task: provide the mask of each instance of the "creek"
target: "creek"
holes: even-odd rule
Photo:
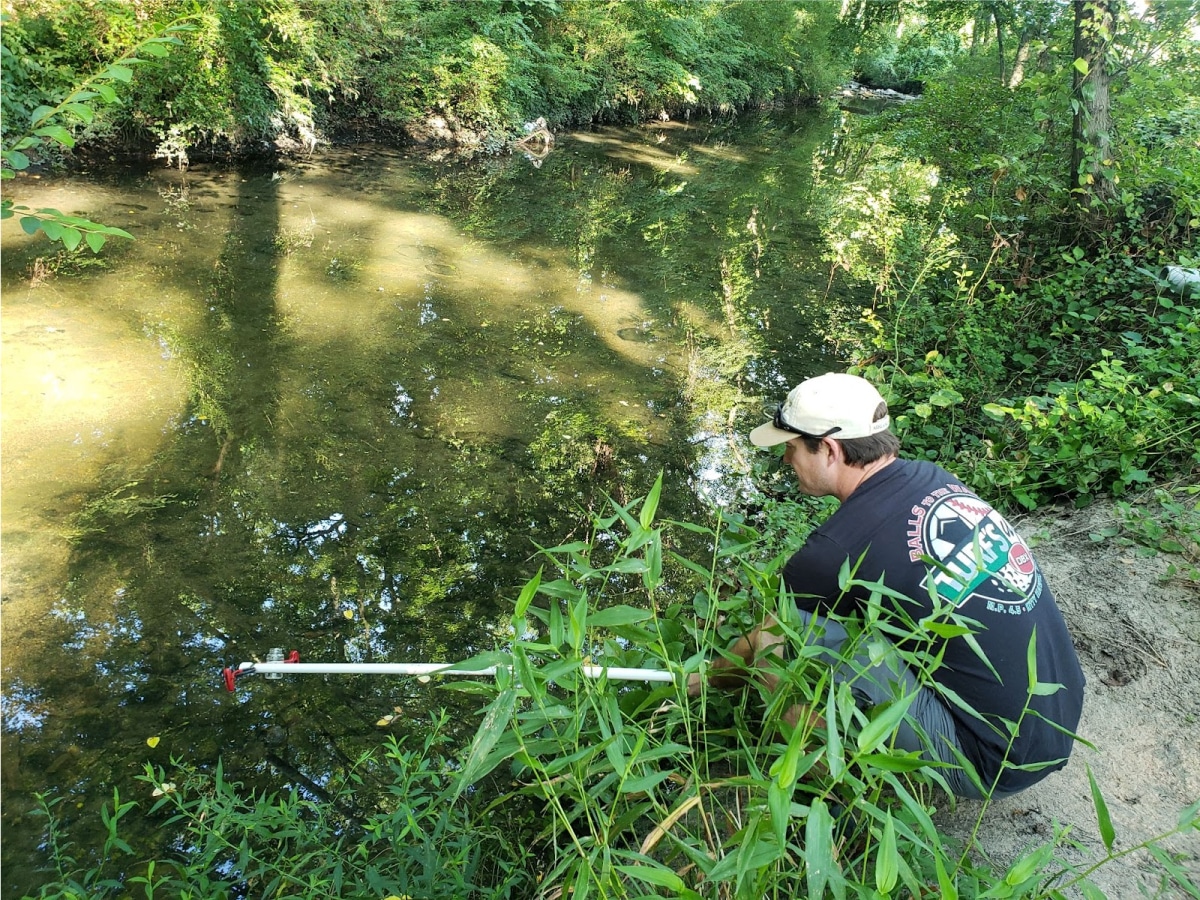
[[[134,780],[147,762],[169,768],[173,756],[265,788],[290,785],[319,798],[323,781],[382,740],[381,715],[392,715],[391,733],[421,733],[433,709],[447,707],[465,736],[478,724],[471,700],[412,679],[354,676],[245,680],[228,694],[219,670],[284,646],[308,661],[444,661],[496,646],[520,586],[538,570],[537,547],[588,536],[588,513],[642,496],[663,471],[662,515],[694,519],[748,491],[748,428],[801,377],[838,366],[824,327],[837,309],[856,309],[856,290],[831,276],[811,191],[814,169],[836,178],[839,121],[815,111],[794,111],[712,121],[562,134],[544,160],[519,154],[464,163],[440,154],[358,144],[267,167],[121,167],[5,183],[18,203],[76,213],[131,231],[136,241],[111,240],[100,255],[63,253],[9,219],[3,223],[3,897],[20,896],[45,880],[44,819],[32,813],[38,791],[59,797],[63,831],[80,856],[103,840],[99,809],[114,793],[149,807],[148,787]]]

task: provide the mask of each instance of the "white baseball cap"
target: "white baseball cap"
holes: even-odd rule
[[[839,373],[829,373],[806,380],[792,390],[776,410],[773,420],[754,429],[749,436],[753,445],[765,448],[787,442],[799,435],[814,438],[832,437],[838,439],[850,439],[870,436],[886,431],[890,424],[890,417],[874,418],[883,398],[872,384],[859,376]]]

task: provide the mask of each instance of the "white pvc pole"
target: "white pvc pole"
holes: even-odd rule
[[[495,666],[472,670],[454,668],[452,663],[334,663],[242,662],[238,671],[253,668],[256,673],[268,674],[353,674],[438,675],[493,677],[501,667]],[[584,665],[578,671],[585,677],[596,679],[603,677],[613,680],[659,682],[674,682],[673,672],[655,669],[590,666]]]

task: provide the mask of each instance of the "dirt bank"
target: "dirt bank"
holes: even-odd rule
[[[1055,510],[1016,523],[1031,543],[1068,621],[1088,679],[1087,692],[1080,733],[1096,750],[1080,745],[1067,768],[1020,795],[996,802],[984,810],[978,845],[1001,868],[1053,836],[1056,822],[1071,829],[1057,856],[1082,871],[1105,856],[1087,775],[1089,765],[1107,804],[1116,833],[1115,851],[1126,849],[1174,828],[1183,809],[1200,799],[1200,593],[1184,584],[1163,581],[1169,558],[1139,556],[1135,549],[1111,539],[1099,543],[1089,536],[1114,522],[1112,506],[1099,504],[1082,511]],[[1143,850],[1101,867],[1089,877],[1111,900],[1148,896],[1170,898],[1187,896],[1175,889],[1160,889],[1157,863]],[[955,810],[941,813],[940,822],[948,834],[966,837],[979,819],[982,804],[962,801]],[[1182,857],[1179,865],[1200,880],[1200,831],[1172,839],[1167,846]]]

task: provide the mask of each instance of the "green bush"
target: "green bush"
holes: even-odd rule
[[[105,863],[85,871],[56,840],[53,803],[46,804],[56,878],[37,895],[46,898],[122,896],[133,885],[174,897],[286,896],[299,898],[532,896],[681,897],[849,897],[924,896],[934,885],[942,897],[1062,898],[1075,888],[1097,897],[1088,875],[1131,849],[1119,849],[1100,785],[1091,785],[1103,849],[1082,863],[1059,860],[1059,848],[1079,849],[1064,825],[1001,873],[972,862],[972,846],[955,846],[939,834],[930,813],[946,800],[941,777],[929,763],[891,748],[890,737],[912,698],[864,712],[807,652],[775,665],[781,689],[689,700],[682,685],[713,651],[769,610],[777,615],[796,649],[805,646],[779,588],[780,544],[735,519],[706,526],[655,523],[661,480],[646,497],[595,518],[593,538],[543,550],[548,570],[527,583],[514,604],[509,643],[464,665],[501,665],[495,680],[459,681],[445,685],[483,698],[480,726],[469,746],[453,753],[440,736],[442,720],[418,750],[389,742],[381,765],[369,754],[326,787],[330,798],[317,803],[295,794],[248,794],[223,778],[174,760],[170,770],[148,768],[142,780],[159,798],[145,814],[181,835],[170,858],[134,865],[120,831],[135,805],[118,797],[105,813]],[[883,639],[905,640],[907,662],[927,676],[937,662],[913,650],[969,628],[948,609],[921,624],[881,618],[887,588],[872,584],[873,601],[864,615],[846,622],[854,638],[848,654]],[[1200,803],[1182,812],[1177,828],[1144,844],[1162,865],[1163,877],[1195,894],[1196,882],[1159,845],[1162,840],[1200,828]],[[647,667],[674,673],[675,683],[657,687],[584,676],[586,665]],[[708,554],[688,559],[675,550],[678,530],[708,539]],[[792,728],[780,716],[795,702],[823,713]],[[1029,693],[1045,689],[1031,672]]]

